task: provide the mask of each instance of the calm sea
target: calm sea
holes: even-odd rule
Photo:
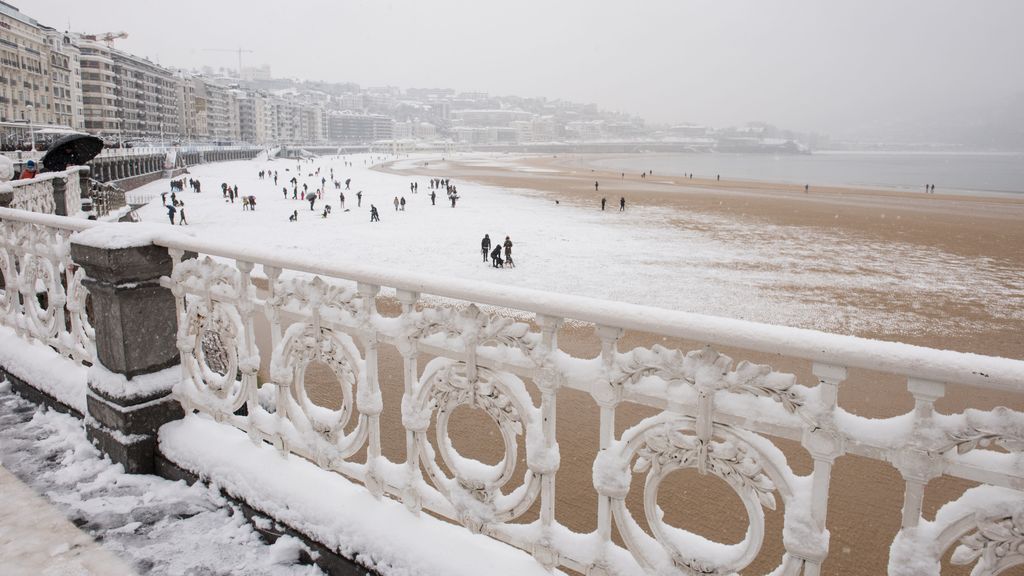
[[[816,185],[839,185],[924,190],[925,184],[934,184],[937,192],[1003,193],[1024,194],[1024,153],[934,153],[819,152],[809,155],[787,155],[720,153],[628,154],[587,161],[591,167],[634,173],[652,170],[655,176],[693,173],[694,177],[754,180]]]

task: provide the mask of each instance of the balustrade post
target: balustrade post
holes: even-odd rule
[[[376,297],[380,290],[379,286],[362,283],[358,283],[357,290],[363,301],[362,317],[365,327],[369,329],[369,335],[364,338],[366,374],[366,383],[369,388],[369,394],[375,397],[379,395],[378,356],[378,349],[379,343],[377,330],[373,328],[374,318],[377,314],[376,303]],[[364,482],[368,490],[378,499],[383,497],[384,485],[377,467],[381,454],[379,423],[379,413],[368,415],[368,437],[367,470]]]
[[[614,385],[611,381],[617,350],[617,343],[624,333],[623,329],[609,326],[597,326],[596,331],[601,341],[601,360],[605,378],[599,381],[595,381],[591,393],[596,402],[600,407],[600,450],[606,450],[614,440],[616,406],[621,400],[621,388]],[[611,545],[612,514],[610,496],[598,495],[598,534],[604,544]],[[596,576],[608,571],[595,565],[594,569],[588,571],[588,576]]]
[[[538,315],[537,322],[541,329],[542,338],[541,349],[543,356],[543,368],[536,382],[541,391],[541,414],[544,449],[547,453],[555,450],[557,442],[556,418],[557,414],[557,392],[562,384],[562,376],[550,360],[558,350],[557,332],[562,323],[562,318]],[[552,543],[551,528],[554,524],[557,463],[552,469],[538,469],[534,472],[541,474],[541,511],[540,518],[543,531],[542,536],[534,546],[533,555],[546,568],[550,570],[559,564],[560,558]]]
[[[94,309],[93,321],[96,343],[96,361],[88,373],[86,429],[89,440],[116,463],[121,463],[129,473],[148,473],[153,471],[156,452],[156,433],[160,426],[183,416],[181,405],[169,395],[171,388],[181,375],[174,367],[180,363],[176,343],[176,302],[170,290],[159,285],[160,277],[172,273],[172,261],[167,249],[152,244],[143,237],[125,247],[111,248],[105,245],[110,230],[93,229],[78,235],[71,243],[72,260],[86,273],[83,283],[90,291]]]
[[[929,481],[941,475],[943,471],[943,461],[940,455],[930,451],[933,433],[934,401],[943,396],[945,391],[945,383],[909,378],[908,389],[915,398],[914,427],[910,443],[906,446],[898,449],[890,458],[905,480],[905,494],[902,512],[902,529],[917,527],[920,521],[925,487]]]
[[[402,495],[403,502],[407,509],[416,514],[420,513],[422,502],[415,485],[419,479],[419,457],[414,430],[406,428],[406,465],[409,472],[407,480],[408,484],[403,490]],[[417,381],[418,369],[417,365],[418,353],[415,339],[410,339],[400,349],[403,358],[404,390],[404,398],[411,398],[414,385]],[[402,290],[397,290],[397,298],[401,304],[403,322],[407,321],[419,297],[417,292]]]
[[[811,518],[816,529],[821,533],[825,532],[831,473],[834,461],[846,451],[842,435],[837,430],[833,418],[837,403],[839,385],[847,378],[847,369],[842,366],[814,363],[812,367],[812,373],[819,378],[819,403],[817,410],[819,417],[816,427],[805,426],[802,441],[803,446],[811,455],[814,461],[813,479],[811,500]],[[804,561],[804,574],[808,576],[818,576],[828,548],[824,550],[789,550]]]

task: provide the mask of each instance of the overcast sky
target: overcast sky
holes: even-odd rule
[[[719,126],[758,120],[796,129],[840,132],[867,124],[959,114],[1024,93],[1024,0],[507,0],[321,0],[259,1],[219,0],[156,2],[148,0],[7,0],[31,17],[56,28],[87,32],[126,31],[130,35],[115,46],[166,65],[190,68],[205,65],[237,67],[237,53],[203,50],[209,48],[245,48],[244,65],[270,64],[274,76],[355,82],[363,86],[440,87],[504,95],[541,96],[596,103],[603,108],[637,114],[653,122],[689,121]]]

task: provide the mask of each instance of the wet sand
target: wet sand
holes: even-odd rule
[[[728,215],[757,223],[837,228],[871,236],[881,242],[909,242],[968,256],[985,256],[1024,273],[1024,201],[1011,198],[954,197],[873,190],[812,187],[807,195],[801,187],[770,183],[714,181],[655,176],[650,178],[591,170],[576,157],[534,158],[524,163],[532,168],[559,172],[526,172],[449,161],[443,175],[433,169],[420,178],[444,176],[451,179],[542,191],[563,203],[595,207],[603,195],[609,198],[609,209],[616,209],[619,196],[627,197],[627,207],[644,204]],[[899,527],[904,483],[889,464],[846,455],[837,461],[832,477],[828,527],[831,532],[831,551],[822,573],[873,576],[885,573],[889,546]],[[591,467],[597,452],[598,411],[591,397],[566,389],[558,396],[558,436],[563,460],[557,478],[556,519],[575,531],[588,532],[596,528],[596,496],[591,483]],[[665,509],[667,522],[720,541],[739,542],[746,531],[746,515],[739,500],[723,482],[691,473],[675,473],[662,487],[660,505]],[[1020,359],[1024,354],[1024,325],[983,316],[977,320],[989,330],[945,336],[895,332],[857,335]],[[895,377],[853,369],[840,390],[840,407],[860,415],[880,418],[905,413],[914,407],[904,382]],[[401,424],[402,362],[395,348],[380,346],[379,372],[385,407],[381,422],[383,452],[392,461],[404,461],[405,435]],[[492,463],[501,459],[501,436],[487,417],[462,407],[453,415],[449,429],[456,448],[465,455]],[[947,396],[936,402],[939,412],[959,411],[968,406],[986,410],[1003,404],[1024,411],[1020,400],[996,393],[951,386]],[[761,554],[744,574],[764,574],[776,566],[782,555],[782,506],[766,515],[766,540]],[[560,348],[578,357],[597,357],[601,346],[591,326],[565,326],[559,334]],[[793,372],[803,385],[815,382],[808,363],[723,348],[718,350],[739,360],[771,364],[776,370]],[[925,502],[926,517],[963,492],[971,483],[942,477],[928,485]],[[308,373],[312,397],[325,406],[336,406],[340,397],[330,386],[335,380],[326,367],[313,365]],[[686,351],[703,347],[703,343],[665,339],[651,334],[627,333],[620,343],[620,350],[657,344]],[[775,439],[797,474],[809,474],[812,463],[799,444]],[[653,412],[643,407],[622,405],[617,412],[617,434]],[[628,505],[642,525],[641,485],[635,481]],[[398,313],[395,303],[382,298],[378,306],[386,316]],[[265,325],[260,330],[260,350],[270,351],[268,332]],[[967,574],[969,570],[944,566],[943,574]],[[886,302],[882,294],[870,305],[902,306],[897,302]],[[528,522],[538,517],[536,505],[521,521]],[[601,183],[599,194],[592,189],[595,179]],[[521,461],[516,477],[521,478],[525,467]],[[420,357],[419,370],[431,359]]]

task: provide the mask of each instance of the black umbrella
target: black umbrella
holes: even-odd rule
[[[100,153],[104,145],[100,138],[84,134],[70,134],[59,139],[50,146],[41,161],[44,167],[50,171],[61,171],[72,165],[84,165]]]
[[[315,193],[311,192],[306,195],[306,200],[308,201],[315,200],[317,197]]]

